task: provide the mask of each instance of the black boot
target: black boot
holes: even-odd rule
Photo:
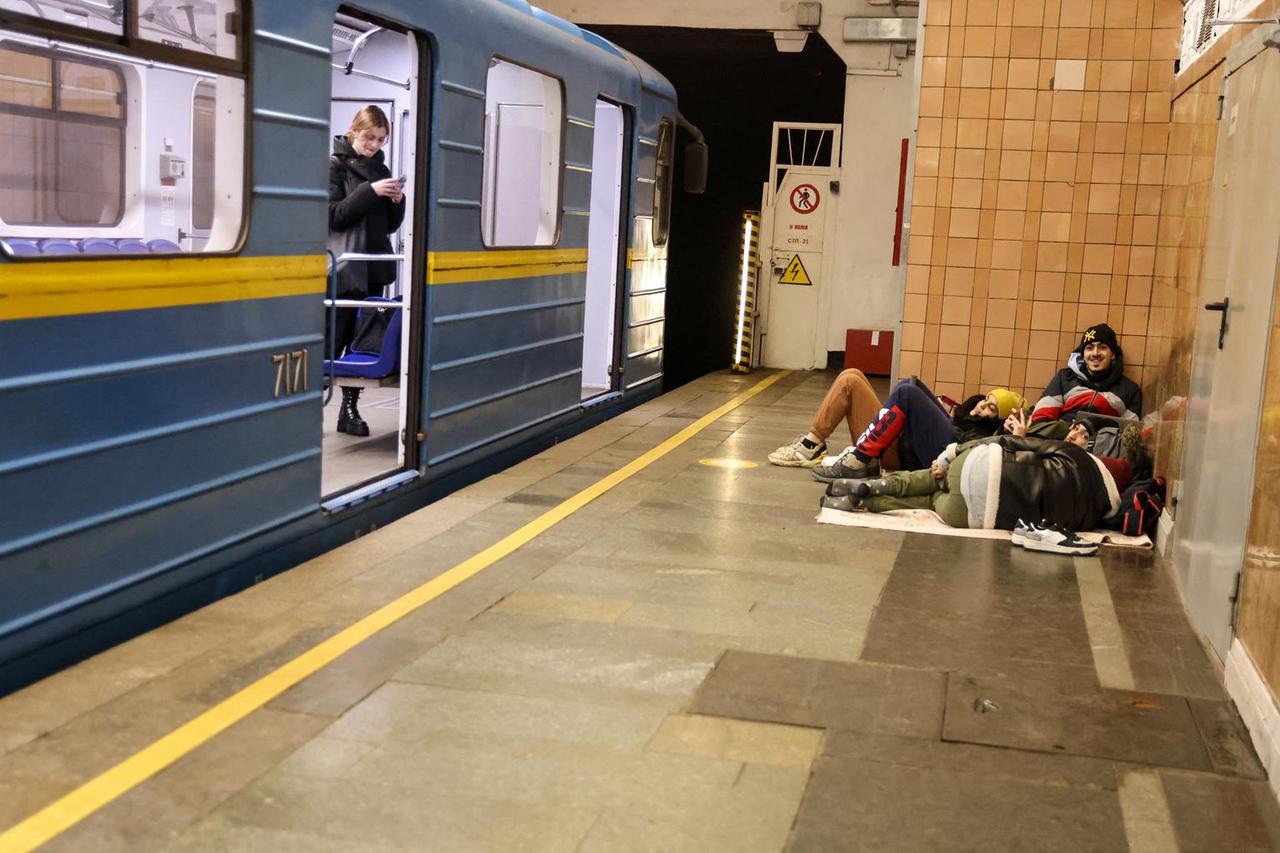
[[[338,432],[360,437],[369,436],[369,429],[367,423],[362,419],[357,409],[357,402],[362,389],[357,387],[341,386],[343,398],[338,420],[337,428]]]

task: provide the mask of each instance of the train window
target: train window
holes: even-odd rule
[[[104,43],[99,47],[83,46],[32,25],[26,32],[0,30],[0,140],[7,153],[0,163],[0,250],[10,238],[38,248],[38,254],[144,252],[229,251],[239,242],[243,214],[245,80],[237,73],[221,73],[237,65],[227,57],[200,58],[193,50],[181,52],[126,38],[129,47]],[[218,39],[217,45],[235,52],[234,40]],[[153,4],[139,13],[140,20],[160,7]],[[225,0],[217,0],[219,10],[236,9]],[[161,60],[151,51],[168,51]]]
[[[486,90],[485,150],[482,201],[482,233],[485,246],[518,246],[553,245],[557,238],[561,165],[561,132],[563,112],[563,95],[560,82],[552,77],[496,58],[490,62]]]
[[[138,17],[138,35],[143,39],[164,45],[214,56],[233,58],[237,56],[237,37],[239,16],[237,0],[204,0],[195,4],[188,0],[156,0],[141,5]]]
[[[86,2],[82,0],[0,0],[0,9],[22,13],[60,24],[83,28],[93,31],[116,35],[123,35],[123,20],[118,3],[104,2]]]
[[[655,171],[653,210],[653,244],[659,246],[665,245],[669,235],[671,203],[674,171],[673,167],[674,155],[674,126],[671,119],[665,118],[660,121]]]
[[[120,220],[123,207],[123,158],[125,129],[122,74],[111,65],[95,61],[72,59],[50,52],[0,47],[0,140],[7,153],[0,161],[0,220],[13,225],[114,225]]]

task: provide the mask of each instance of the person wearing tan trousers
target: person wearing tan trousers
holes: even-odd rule
[[[882,402],[864,373],[857,369],[848,369],[841,372],[832,384],[819,407],[808,432],[768,455],[772,464],[790,467],[812,467],[818,464],[827,452],[826,441],[843,420],[849,427],[851,443],[855,443],[868,424],[873,423],[879,416]],[[898,468],[897,448],[889,448],[883,460],[885,468]]]
[[[843,371],[832,385],[819,408],[809,432],[769,454],[770,463],[783,466],[813,468],[814,478],[825,482],[844,477],[879,476],[880,468],[922,467],[950,442],[988,436],[1000,432],[1002,419],[1026,404],[1021,396],[1003,387],[976,394],[948,412],[930,389],[914,377],[900,382],[882,403],[861,371],[854,369]],[[826,441],[842,419],[847,421],[854,444],[829,465],[818,465],[826,451]]]

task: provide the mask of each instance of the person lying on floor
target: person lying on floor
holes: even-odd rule
[[[1141,389],[1124,375],[1123,353],[1115,333],[1106,323],[1099,323],[1085,330],[1079,343],[1068,358],[1068,364],[1053,377],[1033,409],[1029,434],[1047,438],[1064,438],[1071,422],[1081,415],[1088,413],[1110,416],[1121,422],[1141,417],[1143,405]]]
[[[930,509],[952,527],[1013,530],[1020,520],[1041,520],[1075,531],[1092,529],[1120,510],[1120,493],[1128,484],[1128,463],[1123,460],[1098,458],[1080,446],[1088,438],[1083,427],[1071,428],[1071,442],[1009,434],[949,445],[928,469],[890,473],[872,480],[837,480],[830,485],[822,506],[848,510],[860,508],[876,513],[900,509]]]
[[[832,384],[816,414],[809,432],[769,454],[769,462],[779,466],[815,468],[827,453],[827,440],[842,420],[846,421],[854,444],[843,455],[848,455],[887,416],[896,426],[885,423],[883,430],[894,433],[890,439],[864,450],[883,462],[885,468],[919,467],[933,458],[948,441],[965,440],[997,433],[1002,422],[1014,409],[1026,405],[1021,396],[1007,389],[997,388],[984,395],[975,395],[957,406],[954,417],[950,417],[929,388],[916,378],[901,380],[883,405],[865,375],[857,368],[842,371]],[[895,442],[909,420],[908,410],[918,414],[918,434],[933,433],[951,436],[935,449],[930,444],[923,456],[909,452],[907,460],[899,460]],[[948,430],[947,420],[955,428],[954,434]]]
[[[848,425],[851,441],[856,442],[858,435],[870,423],[876,419],[881,408],[881,401],[864,373],[857,369],[846,369],[839,374],[828,390],[814,417],[809,432],[770,453],[768,459],[771,464],[788,467],[802,467],[811,468],[819,464],[827,453],[827,440],[843,419]],[[893,452],[893,462],[897,461],[896,452]],[[899,467],[895,464],[888,467]]]
[[[950,443],[968,441],[997,434],[1005,427],[1005,421],[1026,402],[1021,396],[1007,389],[997,388],[985,394],[976,394],[957,405],[950,416],[930,389],[917,379],[901,381],[892,391],[883,406],[851,447],[830,462],[813,465],[813,477],[822,482],[845,478],[879,477],[883,458],[885,468],[898,467],[908,470],[924,467]],[[779,453],[785,456],[793,445],[778,450],[770,456],[771,463]],[[891,455],[896,447],[899,464],[895,465]]]

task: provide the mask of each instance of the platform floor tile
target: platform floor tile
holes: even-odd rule
[[[1158,557],[1108,550],[1083,573],[1071,559],[1031,554],[1000,543],[815,524],[820,487],[805,470],[770,467],[764,457],[806,427],[834,374],[790,373],[674,450],[470,579],[392,624],[56,837],[47,849],[122,851],[608,851],[1073,850],[1280,850],[1280,812],[1244,731]],[[639,456],[763,378],[725,373],[694,381],[339,548],[0,701],[0,832],[389,602],[426,583]],[[1104,660],[1093,649],[1100,616],[1107,617]],[[714,467],[701,460],[735,460],[755,467]],[[842,425],[829,442],[836,451],[848,441]]]

